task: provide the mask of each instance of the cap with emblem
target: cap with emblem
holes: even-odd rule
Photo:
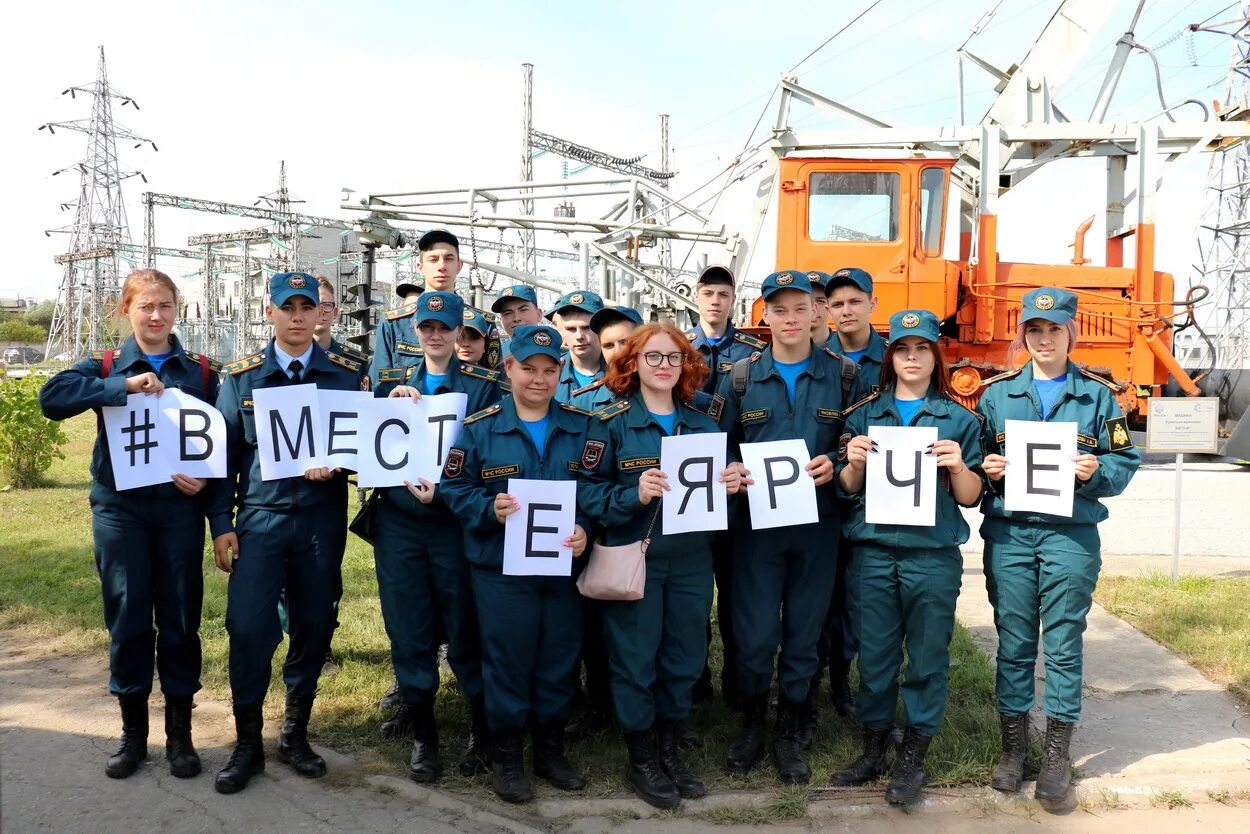
[[[824,290],[827,295],[837,288],[845,286],[853,286],[871,296],[873,292],[873,280],[871,275],[863,269],[852,267],[844,267],[836,270],[830,274],[824,286]]]
[[[443,291],[430,291],[422,294],[416,302],[417,308],[415,317],[417,326],[429,321],[437,321],[442,323],[450,329],[463,325],[465,308],[462,299],[456,294]]]
[[[488,335],[490,331],[490,325],[482,311],[466,306],[463,311],[463,326],[474,330],[484,336]]]
[[[728,267],[722,265],[714,264],[705,267],[700,273],[696,281],[696,285],[708,284],[721,284],[733,287],[736,283],[733,273]]]
[[[794,270],[785,270],[772,273],[765,278],[761,285],[761,295],[766,301],[777,292],[784,290],[796,290],[810,294],[812,290],[812,283],[805,272]]]
[[[825,288],[830,278],[829,274],[815,270],[809,270],[806,274],[811,284],[812,290],[814,294],[823,294]]]
[[[636,325],[641,325],[643,322],[641,314],[632,307],[619,306],[614,308],[606,307],[592,315],[590,322],[590,329],[597,334],[608,325],[621,320],[627,320]]]
[[[436,229],[425,232],[419,239],[417,248],[419,252],[424,252],[432,248],[435,244],[442,243],[450,244],[459,252],[459,241],[457,237],[449,231],[442,229]]]
[[[575,290],[560,297],[556,302],[545,314],[548,319],[555,313],[568,308],[573,308],[593,315],[603,309],[604,305],[602,299],[597,293],[587,290]]]
[[[424,285],[420,280],[420,276],[413,276],[395,285],[395,294],[402,299],[406,299],[409,294],[416,293],[420,293],[424,291]]]
[[[517,327],[513,333],[509,347],[511,356],[518,361],[524,361],[535,355],[541,354],[549,357],[558,363],[560,359],[561,338],[558,332],[549,325],[522,325]]]
[[[910,336],[916,336],[931,342],[937,342],[940,332],[940,323],[935,314],[926,310],[903,310],[892,315],[889,321],[889,340],[893,342],[899,339]]]
[[[318,286],[316,279],[307,273],[301,272],[280,272],[273,275],[269,283],[270,304],[280,307],[293,296],[300,295],[310,300],[315,307],[319,303]]]
[[[1053,287],[1043,287],[1024,294],[1020,322],[1026,322],[1031,319],[1039,318],[1062,325],[1075,319],[1077,308],[1077,296],[1066,290]]]
[[[492,312],[499,313],[506,303],[513,300],[527,301],[537,307],[538,301],[535,289],[531,286],[526,284],[518,284],[504,288],[497,299],[493,302],[490,308]]]

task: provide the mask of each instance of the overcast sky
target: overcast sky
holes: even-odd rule
[[[69,241],[43,232],[73,221],[58,205],[77,196],[77,172],[50,175],[84,156],[84,134],[36,130],[44,122],[89,118],[89,98],[61,96],[63,88],[93,82],[99,44],[106,50],[111,83],[143,108],[114,107],[116,121],[157,143],[160,150],[119,145],[124,168],[142,170],[150,182],[128,179],[124,187],[133,241],[142,242],[141,192],[147,190],[248,204],[276,187],[279,161],[285,159],[292,190],[310,213],[337,216],[341,186],[367,192],[515,181],[519,172],[521,62],[535,63],[534,127],[658,167],[659,113],[670,113],[676,193],[684,194],[711,178],[742,148],[760,116],[770,125],[775,104],[761,114],[778,77],[872,2],[679,2],[664,4],[577,2],[284,2],[148,3],[119,1],[26,4],[0,55],[5,111],[0,128],[9,192],[0,210],[8,273],[0,277],[0,295],[54,297],[62,272],[51,260]],[[885,0],[798,70],[801,83],[897,125],[955,124],[957,116],[954,50],[995,0]],[[1004,202],[1002,256],[1063,263],[1074,226],[1102,205],[1102,186],[1080,171],[1033,179]],[[1220,97],[1232,43],[1214,35],[1176,36],[1187,23],[1236,14],[1219,0],[1149,2],[1136,37],[1158,49],[1168,99]],[[968,47],[998,67],[1018,62],[1058,5],[1057,0],[1004,0],[990,24]],[[1161,202],[1161,268],[1186,272],[1205,172],[1199,162]],[[1068,113],[1087,114],[1114,47],[1136,4],[1111,0],[1116,10],[1058,99]],[[1147,58],[1133,55],[1108,120],[1145,118],[1159,110]],[[184,247],[187,235],[254,224],[250,222],[165,209],[157,215],[158,244]],[[976,121],[994,96],[989,76],[968,69],[968,121]],[[745,226],[749,183],[726,194],[717,205],[717,219],[731,226]],[[846,124],[800,107],[790,120],[796,128],[833,128]],[[561,162],[549,155],[535,162],[536,179],[559,179]],[[772,253],[761,248],[751,268],[762,275],[772,268]],[[553,236],[539,244],[567,249],[567,241]],[[699,192],[698,199],[714,199],[716,187]]]

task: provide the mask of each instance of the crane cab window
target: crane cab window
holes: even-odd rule
[[[808,237],[814,241],[893,241],[898,238],[899,226],[898,217],[900,178],[897,173],[879,172],[819,172],[811,174],[809,184]]]
[[[945,191],[946,176],[943,168],[923,168],[921,179],[920,219],[923,251],[928,257],[941,256],[943,243],[942,237],[944,209],[946,196]]]

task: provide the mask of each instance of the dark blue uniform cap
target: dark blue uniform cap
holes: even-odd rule
[[[903,310],[892,315],[889,321],[889,341],[893,342],[906,336],[918,336],[930,342],[937,342],[939,335],[940,323],[935,314],[926,310]]]
[[[575,290],[560,297],[554,305],[544,314],[548,319],[555,313],[569,307],[594,315],[604,307],[602,299],[597,293],[587,290]]]
[[[766,301],[775,293],[782,290],[797,290],[810,294],[812,290],[812,283],[805,272],[794,270],[785,270],[772,273],[765,278],[761,285],[761,295]]]
[[[491,305],[491,312],[499,313],[504,304],[515,299],[527,301],[538,307],[538,301],[535,289],[531,286],[526,284],[518,284],[504,288],[497,299]]]
[[[464,304],[461,298],[454,293],[442,291],[432,291],[423,293],[416,302],[417,306],[415,317],[417,327],[427,321],[439,321],[451,329],[464,325]]]
[[[561,359],[561,337],[555,329],[548,325],[521,325],[513,332],[509,347],[511,356],[518,361],[523,361],[535,355],[541,354],[549,357],[558,363]]]
[[[696,281],[696,285],[703,284],[721,284],[728,285],[732,287],[736,286],[735,278],[731,270],[726,266],[717,264],[713,264],[704,268],[700,273]]]
[[[279,272],[272,276],[269,283],[269,292],[271,304],[276,307],[280,307],[293,296],[301,295],[310,300],[315,307],[319,303],[318,286],[316,279],[308,273],[300,272]]]
[[[1026,322],[1031,319],[1039,318],[1062,325],[1066,324],[1075,318],[1077,307],[1077,296],[1066,290],[1053,287],[1041,287],[1024,295],[1020,322]]]
[[[830,278],[829,274],[815,270],[809,270],[806,274],[810,281],[813,293],[818,293],[823,294],[825,288]]]
[[[829,277],[825,285],[825,293],[829,294],[833,289],[842,286],[852,285],[871,296],[873,292],[873,280],[871,275],[864,270],[854,267],[844,267],[833,272]]]
[[[490,331],[490,324],[482,312],[470,307],[465,306],[463,312],[463,326],[474,330],[484,336],[488,335]]]
[[[424,285],[419,275],[399,283],[395,285],[395,291],[396,295],[403,299],[411,292],[420,292],[424,291]]]
[[[446,243],[451,245],[459,252],[460,247],[458,238],[449,231],[442,229],[436,229],[425,232],[420,238],[417,247],[419,252],[425,252],[437,243]]]
[[[631,307],[620,306],[613,308],[606,307],[592,315],[589,326],[594,333],[598,334],[603,328],[612,323],[623,319],[630,321],[636,325],[640,325],[644,322],[639,312]]]

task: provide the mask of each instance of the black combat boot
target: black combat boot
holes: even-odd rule
[[[677,788],[681,797],[685,799],[698,799],[707,796],[707,790],[700,780],[691,773],[678,754],[682,744],[682,729],[686,722],[679,720],[660,721],[658,727],[658,758],[663,771]]]
[[[379,701],[379,709],[383,711],[396,708],[400,706],[402,702],[402,697],[400,687],[398,680],[393,678],[391,685]]]
[[[800,785],[810,782],[811,770],[801,742],[801,730],[805,708],[804,702],[795,702],[781,697],[778,702],[772,749],[774,762],[782,784]]]
[[[818,686],[814,683],[809,691],[809,696],[801,706],[797,733],[800,746],[804,752],[810,752],[813,745],[819,722]]]
[[[532,800],[534,796],[524,769],[523,745],[521,731],[515,728],[492,730],[493,747],[492,762],[492,787],[501,800],[511,803],[524,803]]]
[[[1070,796],[1072,771],[1071,773],[1070,744],[1075,724],[1062,722],[1048,716],[1045,739],[1042,766],[1037,779],[1035,790],[1035,799],[1047,810],[1065,810]]]
[[[766,730],[765,725],[768,695],[764,693],[759,695],[741,696],[743,715],[743,730],[741,735],[730,747],[726,756],[726,767],[731,775],[746,775],[760,762],[764,755]]]
[[[440,756],[439,737],[434,715],[434,705],[432,698],[410,706],[413,738],[408,771],[409,778],[418,783],[432,783],[438,781],[441,777],[442,768]]]
[[[108,777],[117,779],[126,778],[134,774],[143,760],[147,758],[147,742],[149,731],[148,704],[148,695],[118,695],[123,727],[120,746],[116,753],[109,757],[106,767],[106,773]]]
[[[852,687],[849,681],[849,667],[842,663],[837,663],[830,666],[830,698],[836,711],[839,716],[854,718],[858,716],[858,708]]]
[[[233,794],[246,788],[251,778],[265,770],[262,735],[263,719],[261,709],[257,708],[248,710],[235,710],[235,718],[237,741],[227,765],[216,775],[215,788],[218,793]]]
[[[479,695],[471,701],[471,726],[465,751],[458,765],[458,770],[461,776],[470,777],[490,772],[490,736],[486,716],[484,695]]]
[[[638,732],[628,732],[624,734],[628,752],[627,780],[639,797],[652,806],[666,811],[680,807],[681,795],[677,787],[665,772],[660,763],[656,746],[654,728]]]
[[[547,781],[555,787],[567,791],[578,791],[586,787],[586,780],[567,759],[564,749],[564,722],[555,722],[542,725],[536,724],[530,729],[533,749],[533,770],[535,775]]]
[[[933,737],[918,733],[914,728],[909,726],[906,730],[903,742],[895,760],[886,794],[887,801],[893,805],[909,805],[919,800],[926,778],[923,766],[927,752]]]
[[[312,749],[308,740],[308,726],[315,695],[300,695],[293,693],[288,693],[284,720],[280,732],[277,750],[277,758],[279,762],[290,764],[299,775],[305,778],[320,778],[326,774],[326,761]]]
[[[398,740],[412,737],[417,715],[420,711],[418,705],[413,703],[401,702],[391,716],[383,721],[379,728],[380,735],[386,740]]]
[[[993,772],[991,784],[994,789],[1008,793],[1013,793],[1019,790],[1023,780],[1029,745],[1028,739],[1029,717],[1027,713],[1013,716],[999,713],[1000,723],[1002,752]]]
[[[169,762],[171,774],[178,778],[189,778],[198,775],[202,768],[199,756],[193,745],[191,729],[192,719],[192,696],[165,696],[166,757]]]
[[[892,729],[870,730],[865,728],[863,732],[863,752],[849,767],[834,774],[829,782],[836,786],[847,787],[864,785],[877,779],[888,770],[887,753]]]

